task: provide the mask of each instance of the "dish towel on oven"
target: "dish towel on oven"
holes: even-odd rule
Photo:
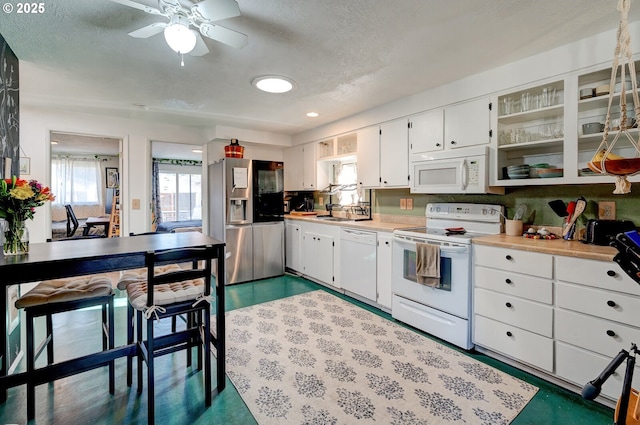
[[[417,283],[436,288],[440,287],[440,247],[436,245],[416,243],[416,269]]]

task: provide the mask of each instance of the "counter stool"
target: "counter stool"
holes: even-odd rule
[[[128,286],[131,284],[135,285],[146,281],[148,272],[146,268],[140,268],[123,272],[117,284],[117,288],[122,291],[126,291]],[[127,303],[127,345],[134,343],[134,331],[135,327],[134,316],[134,309],[131,303]],[[180,266],[175,263],[156,267],[155,274],[161,274],[173,271],[181,270]],[[133,356],[127,356],[127,386],[132,386],[132,368]],[[176,332],[176,316],[172,317],[172,332]],[[187,366],[191,366],[191,353],[187,350]]]
[[[47,348],[47,364],[51,366],[54,362],[54,344],[52,320],[52,315],[60,313],[98,305],[102,306],[102,351],[114,348],[114,295],[111,279],[103,275],[91,275],[71,278],[42,281],[38,285],[15,301],[16,308],[25,310],[26,315],[27,357],[27,375],[34,374],[36,360],[45,348]],[[50,381],[45,378],[37,380],[30,378],[27,382],[27,416],[29,420],[35,418],[35,385]],[[36,317],[46,316],[46,338],[35,348],[34,322]],[[114,394],[114,361],[109,361],[109,393]],[[71,359],[66,376],[68,376],[85,371],[81,364],[74,364]]]
[[[142,393],[142,364],[147,364],[148,424],[153,425],[155,408],[154,361],[156,357],[182,350],[190,351],[193,346],[198,347],[198,369],[204,369],[205,405],[210,406],[212,401],[211,388],[211,334],[210,330],[211,274],[211,260],[216,252],[213,246],[201,248],[190,248],[149,252],[145,253],[146,277],[123,274],[117,286],[126,290],[131,310],[136,312],[136,335],[138,366],[138,392]],[[154,320],[176,316],[185,314],[188,319],[186,329],[162,335],[154,335]],[[181,263],[191,263],[192,269],[174,268]],[[146,340],[143,339],[143,323],[146,319]],[[132,367],[128,363],[128,377]],[[169,265],[166,270],[161,267]]]

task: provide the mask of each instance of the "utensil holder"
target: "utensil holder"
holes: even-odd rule
[[[511,236],[522,236],[523,232],[523,221],[521,220],[512,220],[506,219],[505,222],[505,231],[506,235]]]

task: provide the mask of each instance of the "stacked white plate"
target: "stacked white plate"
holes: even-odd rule
[[[507,174],[510,179],[522,179],[529,178],[530,167],[527,163],[522,165],[513,165],[507,167]]]

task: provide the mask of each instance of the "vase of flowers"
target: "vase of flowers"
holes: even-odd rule
[[[15,255],[29,252],[29,240],[28,231],[25,225],[26,219],[33,219],[35,212],[35,208],[55,199],[49,188],[42,185],[35,180],[30,181],[19,179],[14,176],[13,178],[0,180],[0,216],[5,222],[2,230],[4,234],[3,245],[3,251],[5,255]]]

